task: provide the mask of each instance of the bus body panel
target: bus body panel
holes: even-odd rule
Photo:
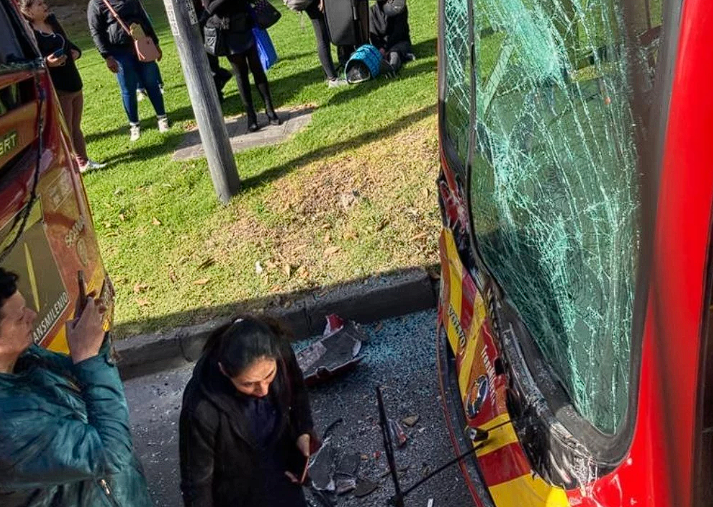
[[[490,502],[497,507],[546,506],[627,507],[635,505],[658,506],[692,506],[694,440],[697,385],[704,372],[698,371],[702,326],[707,311],[705,287],[713,205],[713,173],[710,168],[713,157],[713,96],[709,90],[713,75],[713,13],[703,0],[688,0],[684,2],[657,199],[653,268],[650,274],[648,306],[645,311],[634,434],[626,453],[611,473],[593,478],[580,488],[567,490],[547,483],[535,473],[510,419],[507,403],[508,378],[500,363],[502,330],[495,331],[488,306],[495,297],[487,276],[462,261],[467,252],[459,251],[459,238],[467,233],[467,198],[445,156],[441,157],[442,175],[439,185],[444,225],[440,240],[442,278],[438,320],[456,371],[460,413],[455,415],[444,400],[447,419],[465,418],[467,425],[491,431],[485,446],[477,451],[478,478],[466,473],[467,482],[484,479],[490,498],[473,496],[477,506]],[[447,393],[448,371],[439,372],[442,391]],[[457,424],[448,424],[452,438],[456,441]],[[440,131],[441,153],[444,141]]]
[[[20,275],[19,287],[30,307],[38,313],[33,336],[35,342],[54,351],[68,352],[64,324],[72,317],[79,293],[78,272],[83,271],[88,293],[93,292],[100,296],[108,308],[104,324],[109,329],[113,314],[114,291],[103,265],[87,199],[78,166],[71,152],[71,142],[58,101],[46,68],[35,65],[34,69],[3,73],[0,77],[0,92],[16,92],[18,86],[25,87],[20,91],[25,103],[0,114],[0,140],[9,139],[0,157],[0,251],[4,252],[11,243],[17,241],[1,262],[2,267]],[[37,170],[39,174],[36,189],[36,198],[28,211],[28,206]],[[13,2],[2,2],[5,9],[15,9]],[[17,237],[21,222],[26,222],[21,234]],[[37,142],[39,129],[42,143]]]

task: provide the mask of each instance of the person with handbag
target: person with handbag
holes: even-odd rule
[[[121,91],[124,108],[130,124],[130,141],[136,141],[141,136],[136,93],[138,83],[143,84],[156,113],[159,132],[169,132],[169,126],[162,93],[159,85],[160,77],[157,62],[161,60],[162,54],[156,33],[139,0],[90,0],[87,12],[88,23],[94,43],[110,71],[116,74]]]
[[[308,397],[302,374],[285,332],[276,321],[246,316],[217,329],[207,341],[202,355],[185,390],[179,424],[179,443],[182,495],[186,507],[208,506],[215,507],[249,506],[254,507],[307,507],[301,486],[305,481],[307,460],[320,446],[314,431]]]
[[[81,122],[83,110],[83,83],[75,62],[81,55],[80,48],[71,42],[57,19],[50,11],[44,0],[20,0],[19,5],[22,14],[31,25],[39,49],[49,70],[50,77],[55,88],[66,123],[71,135],[74,153],[80,172],[84,173],[88,170],[104,168],[106,164],[99,163],[89,158],[87,154],[85,138],[81,129]]]
[[[226,56],[235,68],[239,93],[246,111],[248,130],[255,133],[259,128],[249,83],[249,72],[252,73],[255,84],[264,102],[268,119],[271,125],[280,125],[282,121],[277,114],[273,105],[267,77],[261,63],[252,29],[255,24],[248,0],[204,0],[204,9],[200,20],[204,31],[205,51],[215,56]]]

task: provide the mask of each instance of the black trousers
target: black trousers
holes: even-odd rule
[[[328,30],[323,12],[320,11],[318,5],[320,0],[313,0],[311,4],[305,10],[312,23],[316,39],[318,56],[322,67],[327,78],[331,80],[336,78],[337,76],[332,56]]]

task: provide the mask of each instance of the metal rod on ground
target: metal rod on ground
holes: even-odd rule
[[[191,0],[163,0],[180,59],[192,106],[197,122],[201,140],[216,193],[221,202],[226,203],[238,192],[240,182],[228,135],[203,44],[196,13]]]

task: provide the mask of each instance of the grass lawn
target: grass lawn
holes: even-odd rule
[[[85,51],[79,65],[85,84],[85,113],[83,125],[91,158],[110,163],[106,169],[84,175],[105,262],[115,282],[117,293],[116,324],[120,336],[199,321],[215,314],[223,304],[335,284],[376,273],[436,263],[439,217],[434,183],[438,168],[435,110],[437,9],[435,0],[409,3],[412,36],[418,60],[405,66],[397,80],[380,79],[353,87],[327,89],[317,57],[310,20],[287,10],[279,3],[284,17],[269,31],[281,60],[267,73],[277,108],[305,105],[316,106],[311,125],[284,144],[250,150],[235,156],[244,187],[227,207],[216,202],[205,159],[179,163],[170,160],[193,116],[176,50],[160,0],[147,0],[146,6],[156,24],[165,58],[160,65],[165,83],[167,112],[174,126],[169,134],[158,134],[150,103],[141,101],[142,137],[137,143],[128,143],[128,127],[117,84],[92,45],[84,17],[84,4],[57,6],[56,12],[71,36]],[[226,115],[242,114],[234,80],[226,89],[228,99],[223,108]],[[260,97],[254,89],[257,107]]]

